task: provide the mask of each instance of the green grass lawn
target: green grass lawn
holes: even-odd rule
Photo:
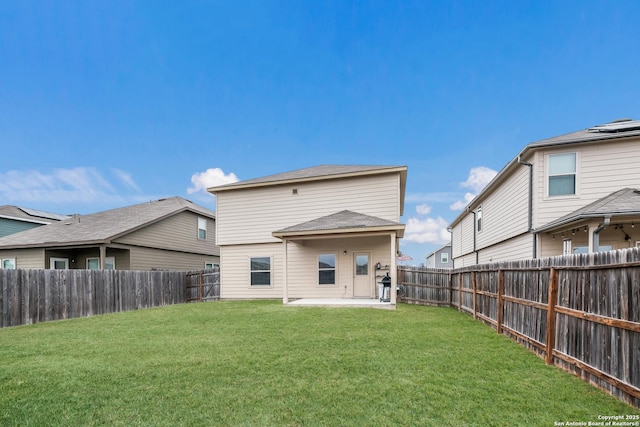
[[[452,309],[401,305],[395,311],[359,308],[285,308],[278,300],[190,304],[4,329],[0,330],[0,425],[35,426],[121,425],[326,426],[474,426],[552,426],[557,422],[596,422],[599,415],[638,415],[638,411],[574,377],[544,364],[543,360],[479,322]]]

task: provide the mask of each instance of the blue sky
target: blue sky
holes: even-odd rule
[[[213,210],[215,200],[202,189],[232,179],[247,179],[322,164],[405,165],[409,168],[405,210],[406,235],[399,248],[418,264],[448,239],[446,228],[472,196],[528,143],[625,117],[640,119],[639,1],[267,1],[0,1],[0,203],[64,213],[89,213],[178,194]]]

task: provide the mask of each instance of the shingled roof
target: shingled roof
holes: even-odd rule
[[[631,188],[625,188],[610,194],[541,227],[536,230],[538,233],[550,230],[555,228],[561,226],[585,219],[594,218],[602,218],[606,216],[614,217],[615,216],[633,216],[640,215],[640,190]]]
[[[57,221],[63,220],[68,218],[68,216],[33,209],[10,205],[0,206],[0,218],[3,218],[39,224],[48,224]]]
[[[92,214],[75,216],[63,221],[53,223],[0,238],[0,248],[14,248],[56,246],[68,246],[82,244],[96,244],[107,243],[119,237],[183,211],[190,211],[211,218],[215,218],[215,213],[180,197],[172,197],[105,211]]]
[[[291,183],[296,182],[317,180],[376,174],[387,172],[404,172],[406,176],[407,166],[383,166],[379,165],[375,166],[359,165],[320,165],[312,167],[246,180],[209,188],[208,191],[213,193],[223,191],[251,187]]]
[[[282,237],[306,235],[342,233],[348,230],[355,232],[362,231],[385,230],[394,229],[399,232],[398,238],[403,236],[405,227],[404,224],[347,210],[345,210],[337,213],[325,216],[276,231],[272,233],[274,237]]]

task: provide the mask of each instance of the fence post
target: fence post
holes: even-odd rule
[[[473,299],[473,315],[474,319],[477,319],[477,272],[473,270],[472,275],[472,279]]]
[[[556,315],[555,310],[558,294],[558,271],[552,267],[550,270],[548,304],[546,340],[546,356],[545,360],[547,365],[553,364],[553,351],[555,347],[556,323]]]
[[[462,271],[459,275],[459,306],[458,304],[459,311],[462,311],[462,287],[463,275]]]
[[[203,272],[200,272],[198,276],[199,276],[198,298],[198,302],[202,302],[203,300]]]
[[[448,290],[449,302],[448,306],[451,307],[452,305],[452,297],[453,289],[452,278],[452,274],[450,273],[448,273],[448,278],[447,282]]]
[[[496,328],[498,334],[502,334],[503,310],[503,304],[504,282],[504,271],[499,269],[498,272],[498,284],[497,307],[497,312],[496,319],[497,323]]]

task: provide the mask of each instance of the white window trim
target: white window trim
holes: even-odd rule
[[[561,152],[557,152],[549,153],[544,155],[544,168],[545,180],[544,199],[573,198],[578,198],[580,185],[579,186],[580,170],[580,153],[576,151],[566,151]],[[575,185],[574,194],[560,195],[556,195],[550,196],[549,193],[549,157],[556,155],[561,155],[563,154],[574,154],[575,156],[576,167],[575,168]]]
[[[197,222],[198,222],[197,235],[198,240],[207,240],[207,220],[206,218],[198,217]],[[200,230],[204,231],[204,237],[203,239],[200,235]]]
[[[248,271],[249,275],[248,280],[248,287],[251,289],[269,289],[274,287],[273,278],[273,257],[264,255],[260,256],[261,255],[252,256],[248,257]],[[269,285],[252,285],[251,280],[251,273],[255,271],[256,272],[265,272],[268,270],[251,270],[251,260],[255,258],[268,258],[270,263],[269,275],[270,283]]]
[[[330,287],[334,287],[338,285],[338,259],[339,259],[337,251],[328,251],[326,252],[318,253],[316,258],[317,274],[317,286],[323,288]],[[331,271],[332,269],[334,272],[334,284],[319,284],[319,275],[320,271]],[[321,255],[333,255],[335,264],[333,268],[319,268],[319,260]]]
[[[479,233],[483,231],[484,224],[482,220],[483,218],[483,209],[482,205],[481,205],[476,208],[475,222],[474,226],[475,230]]]
[[[12,262],[13,266],[12,270],[13,269],[16,269],[17,265],[16,264],[16,258],[4,258],[0,260],[0,269],[5,269],[4,265],[6,261],[8,261]]]
[[[204,269],[219,269],[219,264],[217,263],[209,262],[205,262],[204,265]]]
[[[448,252],[442,252],[440,255],[440,260],[441,264],[448,264],[450,258]]]
[[[49,267],[50,269],[54,269],[55,262],[57,261],[61,261],[65,262],[65,269],[69,269],[69,258],[65,258],[51,257],[50,259],[50,263]]]

